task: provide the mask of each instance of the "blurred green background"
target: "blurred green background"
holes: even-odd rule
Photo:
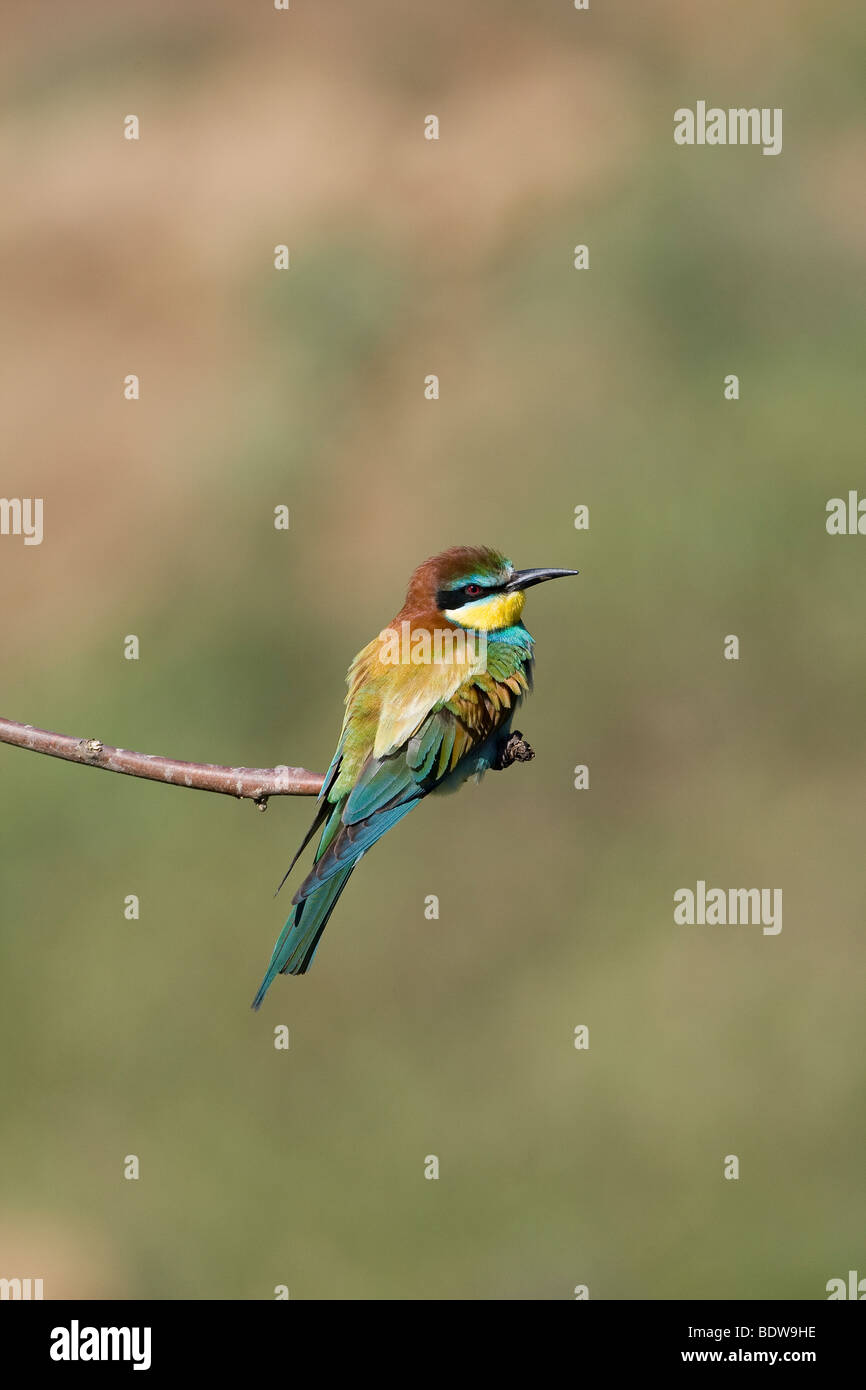
[[[267,1298],[283,1283],[295,1298],[560,1299],[585,1282],[592,1298],[824,1298],[826,1280],[864,1266],[864,1169],[863,539],[827,537],[825,502],[866,484],[863,467],[866,29],[857,3],[605,4],[371,3],[146,5],[85,1],[71,8],[37,2],[3,18],[3,495],[45,498],[45,543],[0,539],[4,715],[187,760],[326,768],[337,736],[348,660],[397,611],[414,564],[450,544],[491,543],[520,565],[578,566],[580,580],[532,592],[525,618],[538,643],[536,693],[519,718],[537,761],[425,806],[378,846],[350,883],[308,978],[277,980],[260,1016],[248,1009],[289,903],[271,895],[313,813],[310,799],[275,799],[264,817],[246,803],[101,774],[0,746],[4,845],[0,860],[0,1276],[44,1277],[46,1297]],[[784,152],[674,146],[673,110],[698,101],[784,109]],[[673,891],[696,883],[784,889],[784,930],[673,926]],[[123,377],[140,374],[142,400],[123,401]],[[725,634],[740,636],[740,662],[722,660]],[[126,113],[141,118],[139,143],[121,138]],[[572,270],[575,244],[589,244],[590,270]],[[291,246],[291,271],[272,269],[279,242]],[[277,504],[291,507],[291,531],[272,529]],[[590,790],[573,790],[575,764],[590,765]],[[122,659],[126,633],[141,639],[140,661]],[[422,139],[427,113],[441,119],[439,143]],[[722,398],[728,372],[740,375],[741,400]],[[424,400],[426,374],[440,375],[441,400]],[[425,1155],[440,1157],[440,1181],[424,1180]],[[590,506],[590,531],[573,529],[577,504]],[[590,1027],[590,1050],[573,1049],[575,1025]],[[129,893],[141,896],[140,921],[123,918]],[[729,1153],[740,1156],[740,1181],[722,1178]],[[139,1182],[122,1178],[128,1153],[141,1161]],[[272,1046],[279,1023],[292,1031],[288,1053]]]

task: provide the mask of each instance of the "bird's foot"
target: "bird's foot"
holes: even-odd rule
[[[513,730],[507,740],[502,741],[498,747],[495,760],[491,765],[494,770],[504,770],[516,762],[527,762],[535,758],[535,753],[531,746],[523,737],[519,730]]]

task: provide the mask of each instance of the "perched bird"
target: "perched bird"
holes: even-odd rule
[[[346,711],[339,742],[321,789],[316,817],[282,882],[319,828],[323,827],[313,867],[294,896],[292,911],[275,945],[269,966],[251,1007],[258,1009],[277,973],[303,974],[309,969],[324,928],[352,872],[363,855],[430,792],[449,790],[501,763],[516,707],[531,687],[533,640],[521,621],[525,590],[539,583],[578,572],[564,569],[516,569],[500,553],[485,547],[454,547],[420,564],[410,579],[406,601],[391,625],[356,655],[347,675]]]

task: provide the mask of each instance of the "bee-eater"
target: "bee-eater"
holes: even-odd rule
[[[539,583],[578,572],[564,569],[514,569],[510,561],[488,547],[454,547],[418,566],[410,580],[406,600],[393,622],[356,655],[347,675],[346,711],[339,742],[321,789],[316,817],[282,882],[318,829],[323,827],[313,867],[294,896],[292,911],[275,945],[268,969],[252,1005],[257,1010],[277,973],[304,974],[309,969],[324,928],[351,873],[368,849],[430,792],[449,790],[494,766],[510,736],[513,713],[532,684],[533,640],[521,621],[525,590]]]

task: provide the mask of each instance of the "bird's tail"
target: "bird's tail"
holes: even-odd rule
[[[392,800],[378,810],[344,823],[343,816],[352,799],[344,797],[331,805],[320,808],[301,849],[306,845],[322,821],[326,821],[316,853],[313,867],[295,895],[293,909],[275,945],[269,966],[252,1006],[257,1011],[277,973],[302,975],[310,968],[318,943],[333,910],[354,868],[370,847],[417,804],[419,797],[417,793],[402,800]]]
[[[295,905],[277,941],[265,976],[252,1004],[253,1010],[258,1010],[272,982],[278,974],[302,975],[308,970],[327,922],[355,866],[356,860],[322,883]]]

